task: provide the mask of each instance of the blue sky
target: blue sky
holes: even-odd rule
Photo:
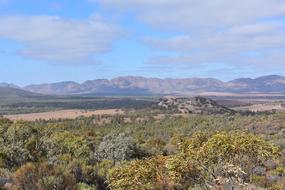
[[[240,77],[254,77],[271,74],[285,75],[285,0],[242,0],[238,1],[230,0],[156,0],[44,0],[0,0],[0,82],[8,82],[23,86],[29,84],[64,81],[82,81],[100,78],[114,78],[120,76],[131,75],[166,78],[212,77],[224,80],[229,80]]]

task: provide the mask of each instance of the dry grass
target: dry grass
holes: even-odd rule
[[[199,93],[200,96],[216,96],[220,97],[218,96],[225,97],[277,97],[281,96],[284,97],[284,94],[282,93],[254,93],[256,92],[248,93],[232,93],[216,92],[205,92],[203,93]]]
[[[273,111],[271,110],[281,111],[285,111],[285,107],[282,106],[282,103],[277,102],[274,102],[270,103],[265,103],[255,104],[247,106],[242,106],[234,108],[237,110],[248,110],[254,112]]]
[[[33,121],[41,119],[43,120],[58,119],[74,119],[80,116],[86,116],[86,117],[94,115],[110,115],[123,114],[123,111],[119,109],[108,109],[102,110],[88,111],[75,109],[73,110],[64,110],[48,112],[36,113],[23,114],[11,115],[5,115],[4,117],[9,119],[12,120],[18,120]]]

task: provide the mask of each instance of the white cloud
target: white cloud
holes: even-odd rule
[[[145,39],[145,42],[151,45],[160,49],[169,50],[192,53],[198,50],[199,53],[204,50],[204,51],[208,50],[212,52],[230,52],[235,53],[246,51],[252,51],[267,48],[273,48],[280,47],[284,46],[285,40],[285,36],[283,30],[283,26],[280,24],[262,23],[264,24],[259,24],[235,26],[226,30],[210,33],[189,34],[187,35],[175,36],[171,38],[166,39],[148,38]]]
[[[277,60],[281,57],[276,54],[270,54],[266,52],[275,49],[285,49],[285,30],[284,22],[279,20],[285,16],[285,0],[176,0],[135,0],[93,0],[113,9],[134,12],[138,19],[149,25],[154,29],[170,33],[172,31],[178,32],[180,35],[174,34],[170,37],[153,37],[149,36],[144,38],[144,42],[157,49],[177,52],[179,56],[165,56],[151,57],[147,63],[169,65],[170,63],[177,64],[214,63],[221,62],[231,64],[239,64],[241,60],[245,64],[254,63],[252,64],[265,63],[260,61],[262,54],[264,59],[273,63],[274,55]],[[256,52],[257,56],[247,56],[253,52]],[[278,53],[285,54],[285,50]]]
[[[111,24],[106,23],[100,19],[94,17],[85,21],[68,19],[50,16],[5,16],[0,18],[0,38],[9,39],[22,44],[23,48],[18,52],[22,55],[33,58],[55,61],[77,61],[84,60],[90,56],[110,51],[114,41],[123,35],[122,30]]]
[[[238,0],[240,1],[232,0],[181,0],[135,0],[137,1],[129,0],[92,0],[94,1],[98,1],[106,6],[128,10],[134,10],[140,19],[154,26],[160,26],[166,28],[181,30],[190,30],[194,27],[205,27],[207,28],[212,27],[229,26],[254,22],[258,19],[268,17],[285,15],[285,0]]]
[[[272,23],[268,22],[266,23],[257,23],[245,25],[233,26],[235,27],[230,28],[230,33],[239,35],[240,34],[248,35],[253,34],[251,35],[262,34],[267,34],[274,33],[278,32],[284,28],[283,24],[279,22],[274,22]]]
[[[158,49],[169,51],[175,51],[183,55],[172,57],[168,56],[156,57],[151,57],[148,62],[154,64],[180,64],[215,63],[219,62],[233,64],[241,64],[241,62],[245,64],[252,63],[263,63],[265,62],[258,61],[260,56],[258,52],[267,56],[266,52],[275,49],[285,48],[285,35],[283,26],[277,23],[274,24],[270,23],[262,23],[264,24],[259,24],[235,26],[226,30],[214,33],[205,33],[190,35],[177,36],[167,39],[148,38],[143,41],[149,45]],[[271,56],[269,64],[273,62],[273,57]]]

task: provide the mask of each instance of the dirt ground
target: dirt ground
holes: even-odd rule
[[[23,114],[11,115],[4,115],[4,117],[9,119],[12,120],[18,120],[33,121],[41,119],[43,120],[58,119],[74,119],[80,116],[84,116],[101,115],[110,115],[123,114],[123,112],[122,110],[114,109],[108,109],[104,110],[87,111],[83,110],[64,110],[48,112],[36,113]]]

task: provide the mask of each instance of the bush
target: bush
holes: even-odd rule
[[[260,162],[269,158],[277,154],[277,148],[269,143],[258,137],[253,135],[241,133],[218,133],[211,136],[202,133],[194,135],[192,139],[184,139],[180,144],[180,152],[176,155],[161,157],[156,157],[145,160],[135,160],[126,165],[114,168],[110,170],[108,179],[111,189],[173,189],[188,189],[198,184],[203,188],[213,188],[237,187],[246,186],[244,167],[247,169],[248,165],[252,166],[257,166]],[[253,176],[252,181],[256,183],[263,183],[265,179],[261,179],[257,176]],[[248,162],[250,164],[243,164]]]
[[[76,182],[74,176],[65,173],[59,168],[55,166],[50,165],[46,163],[32,164],[34,163],[27,163],[21,167],[15,172],[14,173],[12,178],[15,185],[18,189],[41,190],[55,190],[70,189],[74,189]]]
[[[84,183],[78,183],[76,187],[76,190],[96,190],[97,188],[97,187],[93,185],[89,185]]]
[[[58,162],[69,162],[73,159],[75,159],[88,160],[91,151],[88,146],[88,144],[84,137],[83,137],[79,135],[72,134],[71,132],[65,131],[63,132],[59,132],[55,133],[50,136],[46,137],[44,140],[44,146],[47,153],[47,157],[49,162],[53,163]]]
[[[26,122],[20,121],[16,121],[18,122],[13,123],[10,127],[0,126],[0,147],[1,145],[0,154],[0,161],[2,166],[5,165],[8,167],[12,167],[19,166],[27,162],[33,162],[39,160],[43,155],[43,149],[41,145],[41,136],[44,134],[41,134],[41,130],[37,127]]]
[[[147,190],[160,189],[164,189],[168,187],[168,182],[166,176],[165,157],[159,157],[143,160],[135,160],[126,165],[114,168],[109,171],[108,180],[110,189],[122,190],[129,189],[142,189]]]
[[[99,159],[100,160],[104,159],[111,160],[115,163],[117,161],[121,161],[126,160],[128,161],[132,159],[137,158],[141,156],[141,152],[133,138],[123,133],[120,134],[110,134],[104,137],[102,142],[100,144],[98,150],[97,155]]]
[[[197,159],[202,160],[206,165],[217,164],[220,162],[224,162],[231,163],[235,165],[243,167],[244,169],[249,169],[244,167],[249,167],[250,170],[252,167],[267,160],[268,159],[277,155],[278,153],[278,148],[271,144],[272,143],[267,142],[261,138],[251,134],[239,133],[227,133],[221,132],[223,133],[218,133],[214,135],[205,142],[197,153]]]
[[[251,183],[252,183],[260,187],[264,187],[265,189],[266,185],[266,178],[265,176],[251,175],[250,179]]]

